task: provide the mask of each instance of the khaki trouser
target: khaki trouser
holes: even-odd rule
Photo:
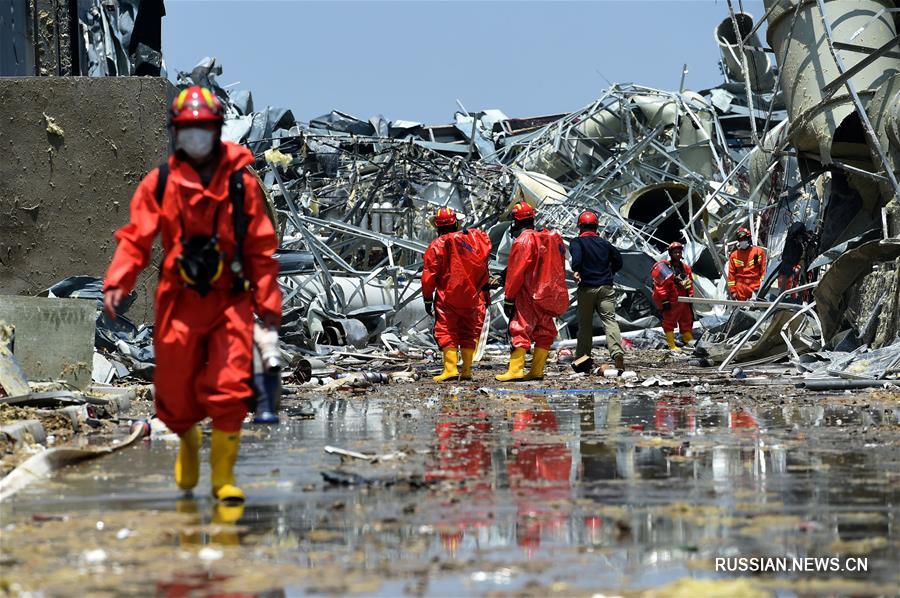
[[[593,315],[595,311],[600,315],[606,335],[607,346],[612,358],[624,353],[622,348],[620,330],[615,318],[616,294],[612,285],[597,287],[578,287],[576,295],[577,299],[577,313],[579,328],[576,351],[576,358],[591,354],[593,329]]]

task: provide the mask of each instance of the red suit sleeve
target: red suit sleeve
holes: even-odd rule
[[[422,286],[422,294],[424,300],[432,300],[439,284],[439,279],[443,272],[443,264],[444,260],[443,249],[443,244],[439,239],[435,239],[426,250],[423,259],[423,271],[421,280]]]
[[[261,317],[270,316],[279,321],[282,313],[282,295],[277,283],[278,263],[273,257],[278,245],[277,237],[271,222],[266,212],[263,196],[255,177],[245,171],[244,175],[245,193],[245,209],[247,213],[248,222],[243,251],[243,264],[246,278],[251,284],[254,296],[255,312]]]
[[[524,285],[526,274],[534,267],[536,248],[533,234],[524,231],[521,236],[513,242],[509,255],[505,287],[505,297],[514,301]]]
[[[694,292],[693,275],[692,269],[686,262],[684,265],[685,270],[685,274],[690,282],[690,286],[687,290],[687,296],[692,297],[694,296]]]
[[[104,291],[113,288],[120,288],[127,294],[132,291],[139,273],[149,264],[153,243],[160,226],[160,208],[156,200],[155,194],[158,177],[158,170],[154,170],[140,182],[132,198],[130,206],[130,221],[115,233],[118,244],[104,280]]]
[[[726,280],[727,284],[727,287],[734,287],[736,283],[735,277],[737,272],[737,267],[735,263],[736,252],[732,252],[729,258],[727,268],[727,276]]]

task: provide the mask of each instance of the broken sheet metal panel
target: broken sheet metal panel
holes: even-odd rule
[[[486,110],[473,115],[460,112],[455,113],[455,126],[469,141],[471,149],[475,149],[483,161],[490,163],[497,163],[497,150],[493,135],[493,131],[495,124],[508,120],[507,116],[499,110]]]
[[[829,360],[815,368],[809,367],[810,372],[807,377],[820,378],[830,376],[854,380],[865,380],[900,379],[900,339],[887,346],[869,351],[858,350],[850,352],[821,352]]]
[[[862,335],[875,348],[892,343],[899,333],[900,303],[896,266],[900,260],[900,241],[892,239],[871,241],[847,252],[834,261],[823,276],[815,293],[818,311],[823,327],[823,338],[827,344],[840,332],[849,327],[853,329],[858,337]]]
[[[80,49],[81,73],[88,76],[128,76],[132,74],[132,65],[127,51],[137,9],[132,3],[114,0],[95,0],[88,2],[81,0],[79,4],[79,29],[81,37]]]

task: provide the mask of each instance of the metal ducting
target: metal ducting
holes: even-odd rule
[[[767,93],[773,90],[775,83],[775,76],[773,67],[768,57],[764,51],[757,49],[748,49],[748,47],[758,48],[762,45],[756,33],[746,40],[742,58],[741,41],[753,30],[754,22],[752,15],[745,13],[736,13],[734,21],[730,16],[726,18],[715,28],[714,33],[715,40],[719,47],[726,76],[730,81],[743,84],[745,80],[743,68],[745,59],[749,71],[748,78],[752,91],[758,93]],[[737,24],[739,38],[735,33],[735,20]]]
[[[670,182],[646,186],[632,193],[621,209],[622,216],[635,222],[644,224],[653,235],[652,244],[661,250],[665,250],[670,242],[684,240],[683,230],[693,214],[702,207],[703,197],[695,191],[689,201],[685,199],[691,188],[683,183]],[[705,226],[705,215],[693,225],[701,237],[700,227]]]
[[[833,157],[870,159],[870,153],[862,125],[845,87],[838,88],[831,98],[824,100],[828,86],[840,77],[839,69],[829,49],[825,25],[818,9],[816,0],[765,0],[765,7],[772,10],[768,18],[767,40],[775,52],[776,60],[782,72],[781,83],[791,122],[791,141],[799,151],[819,154],[821,163],[830,164]],[[825,0],[824,7],[832,27],[834,40],[877,50],[888,43],[896,36],[896,27],[890,9],[895,9],[892,0]],[[900,71],[900,59],[890,54],[875,59],[850,78],[864,103],[871,99],[877,89],[895,73]],[[839,50],[845,67],[848,71],[869,56],[864,52]]]

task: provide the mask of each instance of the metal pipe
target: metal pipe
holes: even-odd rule
[[[703,305],[719,305],[740,307],[769,308],[773,306],[775,302],[746,300],[748,301],[732,300],[725,300],[696,297],[678,297],[679,302]],[[803,310],[804,306],[796,304],[783,304],[776,307],[779,309],[794,310],[799,311]]]
[[[862,380],[840,379],[808,379],[804,381],[796,384],[796,387],[814,391],[837,390],[860,389],[883,387],[891,385],[900,386],[900,380],[876,380],[866,379]]]

